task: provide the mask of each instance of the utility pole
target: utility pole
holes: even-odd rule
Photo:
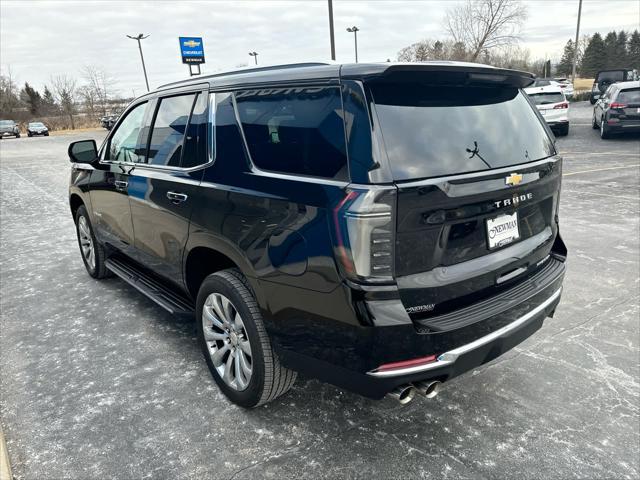
[[[579,5],[577,23],[576,33],[576,37],[574,45],[574,52],[572,66],[572,83],[576,84],[575,83],[576,72],[577,64],[577,59],[579,44],[579,36],[580,26],[581,14],[582,0],[579,0]]]
[[[357,33],[360,29],[356,26],[354,26],[346,29],[347,32],[354,33],[355,49],[355,63],[358,63],[358,56],[357,37]]]
[[[143,69],[147,91],[150,91],[145,64],[143,54],[141,47],[141,40],[145,39],[149,37],[149,35],[144,36],[141,32],[138,36],[134,36],[126,35],[128,38],[132,39],[137,40],[139,48],[140,55]]]
[[[255,65],[258,65],[257,59],[258,53],[254,51],[250,52],[249,51],[249,55],[253,57],[255,62]]]
[[[332,0],[328,0],[329,20],[330,42],[331,55],[331,59],[335,61],[336,60],[335,51],[334,29],[333,16],[333,11]]]

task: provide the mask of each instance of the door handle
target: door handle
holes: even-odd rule
[[[189,197],[185,194],[176,192],[170,192],[167,192],[167,198],[171,200],[173,204],[178,204],[183,202],[187,200],[188,198]]]
[[[116,189],[123,190],[128,186],[128,182],[127,181],[117,180],[114,182]]]

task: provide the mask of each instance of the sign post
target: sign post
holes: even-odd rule
[[[189,67],[190,76],[197,75],[201,73],[199,65],[205,63],[204,51],[202,37],[179,37],[180,49],[181,51],[182,63],[188,65]]]

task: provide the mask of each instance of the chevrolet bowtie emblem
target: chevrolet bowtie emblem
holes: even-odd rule
[[[197,42],[193,40],[190,40],[188,41],[183,42],[184,47],[185,46],[189,46],[187,47],[193,48],[200,45],[200,42]]]
[[[510,185],[514,186],[519,184],[522,182],[523,176],[523,175],[515,173],[513,173],[506,177],[505,180],[506,185]]]

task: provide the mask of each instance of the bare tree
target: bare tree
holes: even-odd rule
[[[20,101],[17,87],[13,75],[12,71],[10,66],[7,66],[5,71],[0,74],[0,113],[11,115],[20,105]]]
[[[104,70],[98,67],[90,65],[85,65],[82,70],[82,74],[84,79],[87,83],[85,90],[89,90],[89,94],[94,101],[94,110],[102,115],[106,115],[110,97],[114,95],[115,91],[113,87],[115,80]],[[86,96],[84,96],[86,102]]]
[[[520,29],[527,17],[526,7],[518,0],[466,0],[463,4],[456,5],[447,10],[445,17],[445,26],[454,41],[463,45],[468,53],[470,61],[475,61],[483,51],[513,45],[518,42]]]
[[[418,62],[432,60],[456,60],[460,61],[466,59],[466,52],[464,46],[449,40],[442,41],[440,40],[424,39],[405,48],[399,51],[397,56],[399,61],[412,62]]]
[[[74,116],[76,112],[76,106],[75,104],[77,91],[76,90],[76,81],[65,75],[61,75],[51,78],[52,87],[62,110],[69,118],[72,130],[75,128]]]

